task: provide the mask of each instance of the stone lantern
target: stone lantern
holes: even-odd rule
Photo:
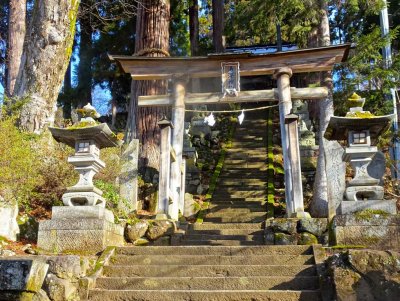
[[[354,177],[347,183],[344,198],[338,208],[338,214],[346,214],[369,209],[379,209],[391,214],[396,214],[396,205],[394,200],[384,200],[384,190],[381,185],[382,179],[385,169],[385,160],[382,153],[378,151],[376,144],[379,136],[389,128],[395,115],[375,116],[368,111],[362,109],[365,100],[354,93],[347,103],[349,107],[349,111],[345,117],[332,116],[325,134],[325,138],[329,140],[343,140],[347,142],[343,156],[343,160],[351,165],[354,172]]]
[[[74,126],[66,128],[49,128],[55,140],[75,148],[75,154],[67,159],[79,174],[78,184],[68,188],[62,199],[64,206],[56,206],[52,208],[52,219],[41,222],[39,226],[38,243],[39,248],[53,253],[64,252],[98,252],[110,245],[121,245],[123,241],[123,227],[114,223],[114,214],[105,208],[106,203],[101,190],[95,187],[93,183],[93,177],[100,169],[105,167],[105,163],[100,158],[100,149],[107,147],[114,147],[119,145],[118,139],[105,123],[99,125],[93,118],[100,117],[94,108],[89,104],[79,111],[82,117]]]

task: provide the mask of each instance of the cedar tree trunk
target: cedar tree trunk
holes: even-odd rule
[[[26,30],[26,0],[10,0],[9,11],[8,45],[7,56],[7,72],[6,89],[6,93],[9,97],[13,96],[15,84],[18,74],[20,68],[21,58],[23,51],[24,42]]]
[[[167,111],[165,108],[155,107],[138,108],[138,96],[145,95],[166,94],[167,90],[167,81],[151,80],[153,81],[132,81],[131,90],[131,97],[128,115],[127,130],[127,140],[128,144],[132,139],[140,138],[140,163],[141,167],[150,167],[158,170],[159,166],[159,129],[157,123]],[[170,0],[142,0],[138,6],[136,28],[135,55],[139,56],[158,57],[163,57],[168,56],[169,42]]]
[[[56,102],[72,52],[72,47],[74,38],[76,18],[79,4],[79,0],[36,0],[33,8],[31,20],[27,34],[25,38],[24,47],[20,69],[15,88],[15,95],[25,102],[21,110],[20,117],[20,128],[30,132],[41,133],[47,124],[52,124],[56,108]]]
[[[190,38],[190,42],[191,56],[197,56],[199,53],[199,22],[198,13],[199,9],[198,0],[190,0],[189,3],[189,22]]]
[[[330,118],[334,113],[332,93],[332,80],[330,72],[324,72],[321,74],[322,84],[326,85],[330,91],[329,95],[326,99],[319,101],[319,154],[317,164],[316,176],[315,177],[313,198],[310,207],[310,212],[313,217],[328,217],[329,210],[328,195],[328,185],[327,181],[326,168],[325,150],[327,146],[327,140],[323,137],[329,122]],[[321,13],[318,31],[318,45],[322,47],[330,45],[330,39],[329,20],[328,18],[326,1],[320,0],[320,7]]]
[[[212,0],[212,5],[213,27],[213,43],[215,51],[218,53],[224,52],[223,32],[224,30],[224,0]]]

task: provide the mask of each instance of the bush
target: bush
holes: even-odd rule
[[[40,167],[40,162],[38,159],[37,153],[32,151],[32,144],[34,144],[36,139],[33,136],[22,133],[14,126],[15,118],[8,117],[0,122],[0,193],[6,200],[17,201],[21,206],[29,206],[29,201],[33,194],[35,187],[42,185],[43,181],[42,177],[38,176]]]

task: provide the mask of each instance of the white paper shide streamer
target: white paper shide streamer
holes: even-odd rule
[[[241,125],[243,121],[245,116],[244,111],[245,110],[242,110],[240,115],[238,117],[239,124]]]
[[[211,127],[215,125],[216,121],[212,112],[210,115],[204,118],[204,123],[207,123],[210,127],[211,125]]]

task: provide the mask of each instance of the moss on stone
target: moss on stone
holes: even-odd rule
[[[318,240],[316,236],[310,233],[308,233],[304,232],[306,233],[301,233],[298,242],[299,245],[309,245],[318,244]]]
[[[368,221],[375,217],[376,216],[386,217],[390,214],[389,213],[383,210],[375,209],[368,209],[361,211],[357,212],[354,214],[357,221]]]
[[[84,128],[90,127],[97,126],[99,123],[95,121],[93,122],[81,121],[67,128],[69,130],[74,130]]]
[[[355,112],[347,112],[346,117],[353,118],[372,118],[376,116],[368,111],[357,111]]]

